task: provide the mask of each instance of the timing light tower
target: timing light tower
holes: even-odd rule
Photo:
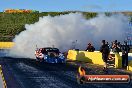
[[[129,26],[128,30],[126,32],[126,39],[125,40],[127,41],[128,45],[132,46],[132,18],[130,16],[129,20],[130,19],[128,26]]]

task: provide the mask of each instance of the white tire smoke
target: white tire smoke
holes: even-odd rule
[[[100,46],[100,41],[103,39],[107,40],[108,42],[112,41],[116,39],[120,41],[122,41],[124,40],[125,32],[128,28],[128,18],[125,16],[121,14],[109,16],[109,17],[102,14],[100,14],[96,17],[88,20],[80,13],[69,13],[71,14],[57,16],[53,17],[49,16],[40,17],[38,22],[37,22],[33,24],[26,24],[25,26],[26,30],[21,32],[18,36],[17,34],[15,38],[13,41],[15,42],[15,46],[10,50],[10,55],[14,57],[33,58],[35,58],[34,53],[36,46],[36,44],[38,48],[43,47],[52,47],[53,45],[58,48],[63,52],[64,51],[66,51],[71,48],[72,44],[72,42],[77,40],[77,43],[76,48],[83,50],[87,47],[88,42],[91,42],[95,47],[97,50]]]

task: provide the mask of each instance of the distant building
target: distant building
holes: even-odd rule
[[[21,9],[6,9],[5,8],[4,13],[39,13],[39,11],[33,10]]]

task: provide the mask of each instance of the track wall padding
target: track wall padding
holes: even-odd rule
[[[127,70],[128,70],[132,71],[132,61],[131,59],[128,63]]]
[[[14,46],[14,42],[0,42],[0,49],[8,49],[13,47]]]
[[[104,63],[102,59],[102,55],[101,52],[93,52],[81,51],[69,50],[68,52],[67,59],[69,60],[76,61],[74,60],[80,61],[87,62],[100,65],[104,65]],[[114,54],[115,62],[115,68],[121,68],[122,66],[122,62],[121,64],[122,60],[122,59],[119,54],[117,54],[111,53]]]

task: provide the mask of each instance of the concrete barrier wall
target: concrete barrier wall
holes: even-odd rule
[[[128,70],[132,71],[132,61],[131,59],[128,63],[128,65],[127,70]]]
[[[14,46],[14,42],[0,42],[0,49],[8,49]]]
[[[69,60],[76,61],[74,60],[80,61],[92,63],[94,64],[103,65],[104,63],[102,59],[102,54],[99,52],[93,52],[81,51],[69,50],[68,52],[67,59]],[[122,59],[119,54],[116,54],[112,53],[114,57],[115,61],[115,68],[121,68],[122,66]]]

